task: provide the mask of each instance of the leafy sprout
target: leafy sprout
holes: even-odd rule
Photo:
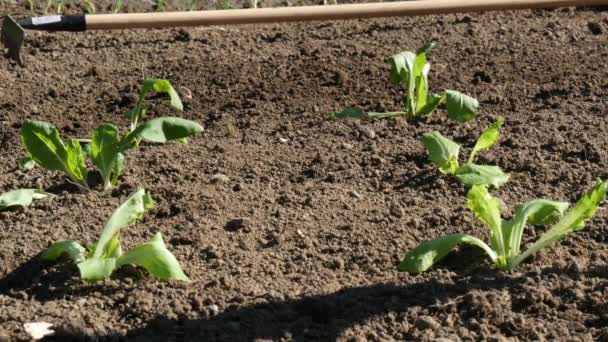
[[[0,211],[11,210],[18,208],[23,208],[31,205],[33,200],[41,199],[51,195],[43,191],[35,189],[19,189],[0,194]]]
[[[405,89],[405,110],[390,112],[367,112],[359,108],[348,108],[331,114],[333,118],[342,119],[383,118],[401,116],[408,118],[416,118],[430,115],[438,106],[445,104],[447,112],[449,118],[459,122],[465,122],[474,118],[479,104],[477,100],[469,96],[454,90],[447,90],[442,94],[429,93],[428,76],[431,66],[427,59],[428,52],[435,46],[435,42],[430,41],[414,52],[408,51],[399,53],[390,57],[389,62],[391,68],[389,80],[393,84],[398,85],[402,84]]]
[[[187,6],[189,11],[194,11],[198,10],[199,4],[198,5],[198,0],[189,0],[188,2],[188,6]]]
[[[479,220],[489,227],[490,231],[489,245],[478,238],[467,234],[452,234],[424,242],[406,254],[397,270],[413,273],[419,273],[425,271],[445,257],[460,244],[467,244],[479,247],[484,250],[496,267],[503,270],[511,271],[526,259],[570,233],[583,229],[585,221],[593,217],[598,207],[605,197],[608,183],[599,179],[591,190],[583,194],[574,207],[568,210],[569,203],[540,199],[533,200],[516,207],[514,217],[510,220],[505,220],[501,218],[499,201],[488,193],[487,187],[482,185],[475,185],[469,190],[467,198],[467,206]],[[544,225],[553,224],[551,228],[547,231],[525,251],[521,253],[522,236],[526,224],[537,225]]]
[[[123,0],[115,0],[113,4],[112,12],[114,13],[118,13],[122,10],[123,4]]]
[[[232,0],[220,0],[219,5],[220,9],[224,10],[228,10],[236,8]]]
[[[125,154],[128,150],[138,147],[141,140],[156,143],[164,143],[171,141],[185,142],[187,138],[204,130],[202,126],[196,122],[176,117],[161,117],[144,122],[140,121],[146,116],[143,100],[148,92],[152,90],[169,94],[172,106],[181,110],[183,106],[177,93],[167,80],[145,80],[139,100],[135,109],[131,110],[127,116],[132,119],[132,130],[126,134],[121,135],[117,127],[111,124],[102,124],[93,131],[91,139],[72,139],[62,140],[57,129],[49,123],[39,121],[27,120],[21,128],[21,137],[29,156],[19,160],[19,168],[24,169],[30,168],[35,164],[50,170],[61,171],[68,177],[69,181],[82,189],[90,190],[87,180],[88,174],[84,157],[89,156],[101,175],[106,190],[116,185],[124,169]],[[87,149],[82,148],[82,143],[86,143]]]
[[[467,163],[463,165],[459,165],[458,159],[461,146],[453,141],[445,137],[436,131],[424,134],[422,140],[429,158],[438,168],[441,173],[453,175],[465,186],[480,185],[491,185],[497,188],[501,186],[507,182],[510,176],[502,171],[499,167],[495,166],[483,165],[474,164],[475,158],[480,151],[487,150],[498,142],[499,136],[499,130],[505,120],[500,116],[496,122],[484,130],[478,139],[468,159]]]
[[[160,12],[164,11],[165,7],[165,1],[163,0],[157,0],[155,1],[156,5],[156,10]]]
[[[125,265],[134,265],[142,267],[151,275],[162,280],[174,280],[189,281],[178,262],[171,252],[167,249],[159,231],[149,241],[134,248],[123,254],[120,239],[120,233],[123,228],[141,219],[146,211],[153,207],[153,201],[150,195],[142,188],[130,195],[121,206],[116,209],[106,224],[97,243],[87,250],[74,240],[60,240],[51,245],[42,255],[42,260],[55,261],[64,255],[77,264],[81,278],[86,281],[97,281],[109,278],[114,271]]]
[[[183,111],[183,105],[178,94],[169,81],[161,79],[145,79],[137,102],[135,107],[126,113],[127,118],[131,121],[131,131],[134,131],[140,122],[145,118],[147,109],[145,108],[144,103],[146,96],[153,90],[159,93],[164,93],[168,95],[171,102],[171,106],[179,111]]]

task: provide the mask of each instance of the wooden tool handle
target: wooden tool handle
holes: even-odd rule
[[[279,22],[347,19],[438,14],[543,8],[552,8],[574,6],[608,5],[608,0],[423,0],[396,2],[314,6],[287,7],[279,8],[245,9],[177,12],[137,13],[86,15],[87,30],[115,29],[148,28],[243,24],[270,23]]]

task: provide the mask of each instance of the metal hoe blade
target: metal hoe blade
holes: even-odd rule
[[[0,35],[0,39],[4,45],[8,50],[8,57],[16,61],[19,65],[24,66],[20,56],[20,51],[24,41],[25,36],[25,32],[23,28],[10,16],[6,16],[3,21],[2,27]]]

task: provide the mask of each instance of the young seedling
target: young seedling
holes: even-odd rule
[[[121,137],[117,127],[111,124],[103,124],[94,129],[91,140],[79,139],[69,139],[64,141],[60,138],[58,130],[49,123],[29,120],[25,122],[21,130],[22,140],[28,153],[27,157],[19,160],[19,168],[24,169],[31,168],[34,163],[50,170],[64,171],[70,181],[82,189],[89,190],[85,157],[89,156],[101,175],[106,190],[116,185],[119,178],[123,174],[125,155],[126,151],[138,147],[141,140],[156,143],[164,143],[175,140],[185,142],[187,138],[204,130],[202,126],[196,122],[176,117],[161,117],[145,122],[140,121],[146,115],[143,100],[148,92],[154,89],[160,92],[168,92],[174,107],[182,108],[181,100],[167,80],[146,80],[136,108],[130,111],[132,120],[131,124],[133,129]],[[85,151],[81,146],[81,142],[86,142],[88,147]]]
[[[196,122],[174,117],[161,117],[146,122],[140,125],[133,131],[121,137],[116,127],[111,124],[102,124],[94,130],[90,145],[87,153],[100,173],[106,190],[117,184],[118,178],[123,174],[125,156],[125,152],[138,146],[141,140],[157,143],[163,143],[174,140],[182,141],[188,137],[203,131],[203,127]],[[63,172],[67,175],[70,182],[85,190],[90,190],[87,180],[88,174],[85,163],[85,154],[79,142],[74,139],[61,140],[58,130],[47,122],[27,120],[22,127],[21,134],[22,139],[29,156],[19,161],[24,168],[31,166],[31,161],[44,168]]]
[[[188,10],[190,11],[194,11],[198,10],[199,4],[198,6],[198,1],[200,0],[189,0],[188,5]]]
[[[112,11],[114,13],[118,13],[122,10],[123,4],[123,0],[115,0],[113,4]]]
[[[183,105],[179,96],[168,80],[160,79],[145,79],[135,108],[129,110],[126,114],[127,118],[131,121],[131,131],[135,130],[139,122],[142,121],[146,114],[147,109],[145,108],[144,103],[146,96],[153,90],[159,93],[166,93],[169,97],[171,102],[171,106],[179,111],[183,111]]]
[[[165,1],[163,0],[157,0],[155,1],[156,5],[156,10],[159,12],[163,12],[165,8]]]
[[[502,220],[499,201],[488,193],[487,187],[482,185],[474,185],[469,191],[467,198],[467,206],[475,215],[478,219],[488,226],[491,232],[489,245],[476,237],[466,234],[452,234],[424,242],[406,254],[403,260],[398,266],[398,270],[413,273],[419,273],[425,271],[445,257],[460,244],[467,244],[479,247],[485,251],[496,267],[502,270],[511,271],[527,258],[557,241],[567,234],[584,228],[585,220],[592,218],[597,208],[605,197],[608,182],[598,180],[591,191],[584,193],[575,206],[567,211],[570,203],[539,199],[533,200],[516,207],[515,214],[511,220]],[[527,223],[537,225],[555,224],[524,252],[520,251],[524,227]]]
[[[478,165],[473,163],[478,152],[488,149],[498,142],[499,134],[499,130],[504,121],[502,117],[499,117],[496,122],[484,130],[478,139],[470,155],[466,164],[460,166],[458,161],[460,145],[445,137],[436,131],[424,134],[422,141],[429,158],[438,168],[441,173],[453,175],[463,184],[469,187],[475,185],[491,185],[496,188],[500,187],[507,182],[510,177],[508,173],[504,173],[498,166]]]
[[[358,119],[365,118],[383,118],[401,116],[408,118],[416,118],[430,115],[440,104],[445,104],[448,116],[452,120],[463,122],[473,119],[478,107],[478,100],[454,90],[447,90],[442,94],[430,94],[428,87],[428,74],[430,70],[430,64],[427,60],[427,53],[435,46],[435,42],[429,42],[415,52],[407,51],[391,56],[388,61],[391,66],[390,77],[390,82],[396,85],[403,84],[405,91],[405,110],[393,112],[366,112],[360,108],[349,108],[333,113],[331,117],[339,119],[354,118]]]
[[[51,195],[47,193],[36,189],[21,189],[7,192],[0,195],[0,211],[11,210],[18,208],[22,208],[26,207],[30,205],[34,199],[41,199]]]
[[[63,240],[55,242],[50,248],[43,252],[42,260],[55,261],[66,255],[77,264],[81,278],[86,281],[97,281],[109,278],[114,271],[125,265],[134,265],[142,267],[151,275],[162,280],[173,280],[190,281],[184,273],[177,260],[165,246],[160,232],[156,233],[153,238],[123,254],[120,241],[120,233],[122,228],[135,222],[143,217],[144,213],[153,207],[153,201],[150,195],[143,189],[139,189],[128,198],[121,206],[116,209],[106,224],[98,241],[88,250],[75,241],[71,240]]]

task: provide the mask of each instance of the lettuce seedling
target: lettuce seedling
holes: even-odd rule
[[[467,198],[467,206],[475,215],[478,219],[488,226],[491,231],[489,245],[476,237],[466,234],[452,234],[424,242],[409,252],[398,266],[398,270],[413,273],[419,273],[425,271],[445,257],[457,246],[461,244],[467,244],[479,247],[485,251],[497,268],[504,270],[511,271],[527,258],[560,239],[567,234],[583,229],[586,220],[592,218],[597,208],[605,197],[608,183],[599,179],[592,189],[584,194],[573,208],[567,210],[570,203],[540,199],[536,199],[516,207],[515,214],[511,220],[502,220],[499,201],[488,193],[487,187],[483,185],[475,185],[469,190]],[[540,225],[554,224],[551,228],[547,231],[523,253],[520,251],[525,224]]]
[[[143,217],[144,213],[153,207],[153,201],[149,193],[144,189],[140,189],[128,197],[124,203],[116,209],[106,224],[98,241],[88,250],[75,241],[71,240],[63,240],[55,242],[52,246],[42,253],[42,260],[55,261],[65,255],[77,264],[81,278],[86,281],[96,281],[109,278],[114,271],[125,265],[134,265],[142,267],[151,275],[162,280],[174,280],[189,281],[178,262],[171,252],[167,249],[159,231],[147,242],[138,246],[123,254],[120,241],[120,233],[122,228],[135,222]]]
[[[21,134],[28,156],[19,160],[19,167],[24,170],[32,167],[36,164],[48,169],[62,171],[67,175],[71,182],[84,189],[89,189],[87,181],[87,171],[84,157],[89,156],[101,175],[106,190],[117,184],[118,179],[124,171],[125,151],[139,146],[141,140],[156,143],[164,143],[174,140],[185,142],[187,138],[204,130],[202,126],[196,122],[176,117],[161,117],[146,122],[142,122],[145,116],[144,98],[152,90],[169,95],[173,107],[179,110],[183,110],[183,106],[178,94],[167,80],[151,79],[145,79],[136,107],[128,112],[127,116],[131,121],[131,130],[121,137],[117,127],[111,124],[103,124],[94,129],[91,140],[81,139],[69,139],[64,141],[60,138],[58,130],[48,123],[28,120],[22,127]],[[81,147],[81,143],[86,143],[86,151]]]
[[[394,112],[366,112],[360,108],[349,108],[333,113],[332,117],[337,119],[354,118],[383,118],[401,116],[408,118],[422,117],[431,114],[440,104],[445,104],[449,118],[456,121],[465,122],[474,118],[479,105],[477,100],[471,97],[454,90],[447,90],[442,94],[429,94],[428,77],[431,65],[427,60],[427,53],[436,45],[432,41],[427,43],[415,52],[407,51],[389,57],[390,71],[390,82],[396,85],[403,84],[405,91],[405,110]]]
[[[488,149],[498,142],[499,134],[499,130],[504,121],[502,117],[499,117],[496,122],[484,130],[478,139],[470,155],[466,164],[460,166],[458,161],[460,145],[445,137],[436,131],[424,134],[422,142],[425,147],[429,158],[438,168],[441,173],[454,175],[460,182],[466,186],[481,185],[491,185],[497,188],[506,183],[510,177],[508,173],[504,173],[498,166],[478,165],[473,163],[478,152]]]
[[[23,142],[28,153],[28,157],[20,159],[20,164],[24,167],[32,162],[47,169],[62,171],[67,175],[71,182],[84,189],[90,190],[87,181],[87,171],[85,163],[85,156],[89,156],[101,175],[104,185],[104,189],[108,189],[117,184],[117,180],[123,174],[125,156],[125,152],[138,146],[141,140],[157,143],[163,143],[174,140],[182,141],[186,138],[204,130],[202,126],[196,122],[176,117],[161,117],[146,122],[137,126],[136,130],[120,136],[117,128],[111,124],[103,124],[95,129],[85,154],[78,140],[74,139],[63,141],[59,136],[58,130],[47,122],[27,120],[22,127],[21,134]]]
[[[51,195],[50,194],[36,189],[20,189],[7,192],[0,195],[0,211],[10,210],[18,208],[22,208],[26,207],[30,205],[34,199],[41,199]]]
[[[139,122],[145,118],[147,109],[145,108],[144,103],[146,96],[153,90],[159,93],[166,93],[169,97],[171,102],[171,106],[179,111],[183,111],[183,105],[179,96],[168,80],[160,79],[145,79],[135,108],[129,110],[126,114],[127,118],[131,121],[131,131],[134,131],[137,127]]]

